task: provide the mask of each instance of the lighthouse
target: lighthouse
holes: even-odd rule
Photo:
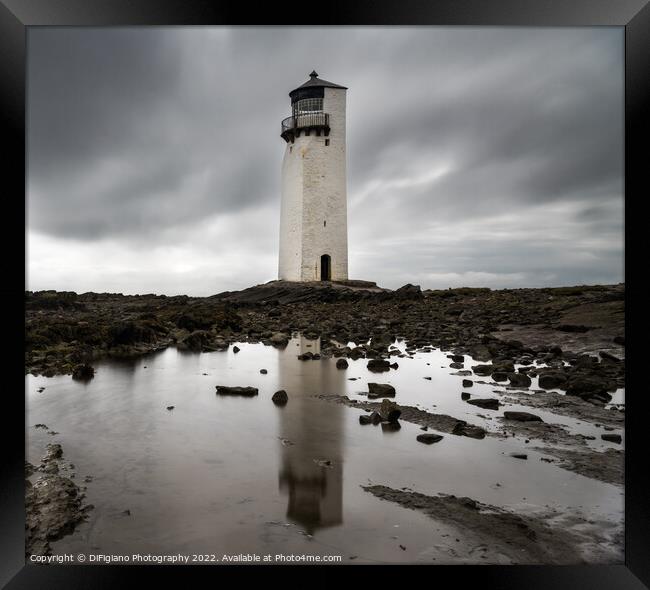
[[[289,93],[291,101],[291,115],[282,121],[281,136],[286,143],[282,166],[279,262],[279,279],[289,281],[342,281],[348,279],[347,239],[346,140],[346,87],[319,78],[316,72],[312,70],[309,80]]]

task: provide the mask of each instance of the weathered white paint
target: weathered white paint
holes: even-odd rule
[[[346,139],[346,89],[324,88],[323,112],[329,113],[330,133],[328,137],[314,135],[297,137],[294,143],[287,143],[282,166],[282,191],[280,233],[279,278],[288,281],[311,281],[320,280],[321,255],[328,254],[331,258],[331,280],[348,280],[347,241]]]

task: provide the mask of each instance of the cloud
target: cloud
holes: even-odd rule
[[[623,33],[617,28],[556,29],[397,27],[214,28],[30,29],[28,43],[28,170],[29,286],[101,291],[213,293],[276,278],[281,162],[284,146],[277,129],[289,110],[288,91],[302,83],[313,67],[326,79],[348,86],[348,173],[350,274],[394,288],[409,281],[437,287],[471,284],[496,287],[621,281],[623,269]],[[178,272],[169,269],[170,257],[177,261]]]

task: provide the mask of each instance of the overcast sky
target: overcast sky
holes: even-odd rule
[[[391,289],[409,282],[428,288],[463,286],[513,287],[623,282],[623,28],[404,28],[194,28],[30,28],[28,37],[28,289],[207,295],[276,279],[280,206],[280,168],[285,144],[279,135],[280,121],[290,113],[289,91],[306,81],[312,68],[323,78],[347,87],[349,278],[372,280]]]

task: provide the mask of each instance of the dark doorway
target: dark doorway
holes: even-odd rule
[[[325,254],[321,256],[321,280],[326,281],[331,280],[331,260],[329,255]]]

